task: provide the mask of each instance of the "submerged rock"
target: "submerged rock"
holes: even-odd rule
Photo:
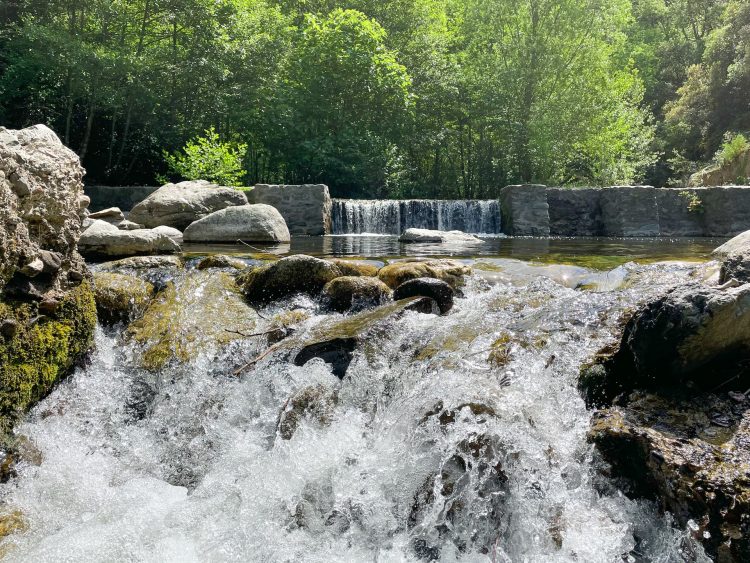
[[[387,265],[379,270],[378,276],[385,284],[394,289],[409,280],[419,278],[433,278],[445,281],[455,289],[463,284],[464,277],[471,274],[471,268],[457,261],[445,259],[434,259],[425,261],[415,260],[406,260]]]
[[[212,255],[204,258],[199,261],[196,267],[199,270],[204,270],[212,268],[243,270],[247,268],[247,263],[240,259],[224,255]]]
[[[166,234],[151,229],[121,230],[107,222],[97,220],[82,234],[78,244],[79,249],[84,255],[93,257],[106,256],[125,256],[172,253],[180,251],[180,246]]]
[[[405,282],[398,287],[394,292],[393,299],[399,300],[411,297],[427,297],[432,299],[438,304],[441,314],[446,314],[453,308],[454,290],[447,282],[438,279],[430,278],[417,278]]]
[[[268,302],[300,293],[317,296],[328,282],[341,276],[341,271],[333,264],[327,261],[304,255],[294,255],[260,267],[248,269],[238,276],[237,281],[243,292],[251,302]]]
[[[263,204],[255,204],[229,207],[212,213],[192,223],[185,230],[183,239],[187,242],[268,242],[272,243],[283,242],[289,242],[291,238],[286,223],[280,213],[273,207]]]
[[[247,205],[248,201],[244,193],[235,189],[216,185],[203,180],[198,180],[165,185],[154,192],[141,202],[134,206],[129,215],[129,220],[143,225],[148,228],[152,228],[164,225],[184,230],[192,223],[212,213],[231,206]]]
[[[255,328],[258,316],[254,309],[247,305],[230,275],[223,272],[195,272],[168,284],[146,310],[142,318],[131,323],[127,329],[127,335],[142,346],[141,365],[150,370],[158,370],[173,361],[184,362],[194,358],[201,352],[220,348],[233,341],[242,338],[242,333],[252,333]]]
[[[333,419],[334,410],[338,400],[335,390],[321,384],[316,384],[302,389],[289,398],[279,416],[277,427],[278,434],[284,440],[291,440],[300,424],[304,421],[312,421],[323,427],[330,425]]]
[[[334,279],[326,284],[322,291],[322,298],[324,305],[334,311],[342,313],[349,311],[357,311],[378,306],[390,299],[391,289],[376,277],[358,276],[343,276]]]
[[[708,553],[719,561],[738,562],[750,560],[750,400],[726,396],[709,395],[690,400],[673,400],[647,394],[635,394],[626,407],[612,407],[596,414],[588,437],[612,468],[613,476],[627,480],[630,495],[657,499],[664,509],[672,512],[680,526],[689,526],[695,538],[703,543]]]
[[[132,320],[144,312],[154,295],[154,286],[150,283],[135,276],[104,272],[95,272],[94,277],[95,295],[99,320],[105,323],[114,323],[128,320]]]
[[[481,244],[484,242],[476,236],[459,231],[445,231],[411,228],[404,231],[399,238],[399,242],[410,243],[434,243]]]
[[[106,271],[137,270],[158,269],[182,269],[185,265],[180,257],[172,255],[155,255],[153,256],[142,256],[130,257],[103,263],[98,266],[99,270]]]

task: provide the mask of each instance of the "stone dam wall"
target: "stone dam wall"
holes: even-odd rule
[[[326,185],[261,185],[247,193],[250,203],[265,203],[276,207],[285,219],[292,234],[296,236],[371,232],[373,225],[380,225],[378,232],[398,234],[404,226],[416,222],[447,230],[461,227],[467,231],[501,233],[514,236],[631,237],[729,237],[750,229],[750,186],[730,186],[671,189],[642,186],[618,186],[603,188],[563,188],[534,185],[505,186],[495,205],[492,200],[481,202],[422,202],[332,200]],[[92,212],[114,206],[127,211],[158,188],[147,186],[122,187],[88,186],[84,190],[91,199]],[[436,217],[433,222],[430,213],[434,207]],[[398,213],[384,212],[398,207]]]

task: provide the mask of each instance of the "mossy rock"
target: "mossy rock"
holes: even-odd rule
[[[241,288],[246,297],[252,302],[264,303],[298,294],[307,294],[313,296],[317,296],[326,284],[332,280],[343,275],[338,267],[330,262],[302,254],[281,259],[276,262],[259,267],[245,270],[237,278],[237,283]]]
[[[242,333],[252,333],[259,317],[253,308],[247,305],[233,279],[227,272],[193,272],[176,282],[170,282],[145,311],[143,317],[130,324],[125,334],[143,346],[141,365],[148,370],[159,370],[172,361],[187,362],[205,350],[224,346],[237,339],[242,338]]]
[[[342,313],[350,311],[359,311],[378,306],[389,300],[391,292],[389,287],[376,278],[364,276],[343,276],[334,279],[326,284],[322,292],[322,300],[329,309]]]
[[[26,303],[0,302],[0,319],[5,327],[9,327],[0,338],[0,430],[8,430],[16,416],[24,412],[50,392],[56,383],[66,375],[74,365],[91,348],[96,322],[96,308],[93,290],[89,282],[85,281],[78,286],[68,291],[60,301],[53,315],[40,315],[37,303]]]
[[[182,259],[177,256],[169,255],[158,255],[156,256],[136,256],[103,263],[99,265],[99,269],[105,271],[134,270],[138,270],[158,268],[160,269],[169,268],[174,268],[181,269],[184,265]]]
[[[409,260],[398,262],[385,266],[378,271],[378,278],[394,290],[408,280],[422,278],[432,278],[441,280],[446,282],[455,289],[463,285],[464,277],[472,273],[471,267],[457,261],[445,259],[425,260],[427,261]]]
[[[338,268],[343,276],[359,276],[376,277],[380,268],[368,262],[357,260],[335,259],[328,260]]]
[[[243,270],[247,268],[247,263],[242,260],[241,259],[225,255],[211,255],[200,260],[196,267],[199,270],[204,270],[213,268],[222,269],[230,269]]]
[[[96,272],[94,276],[95,296],[99,318],[102,322],[111,324],[122,321],[131,320],[141,315],[147,307],[154,295],[154,286],[150,283],[137,277],[123,274],[104,272]]]

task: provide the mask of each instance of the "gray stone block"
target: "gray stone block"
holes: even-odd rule
[[[547,200],[546,186],[540,185],[515,185],[504,187],[500,193],[500,198],[502,214],[502,227],[505,234],[516,236],[550,236],[550,225],[549,206]]]
[[[321,184],[315,185],[278,185],[258,184],[248,194],[248,199],[253,203],[261,203],[273,206],[281,213],[292,235],[323,235],[332,233],[331,217],[332,203],[327,186]]]

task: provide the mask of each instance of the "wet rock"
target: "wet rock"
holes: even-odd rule
[[[154,288],[152,284],[137,277],[133,276],[107,272],[96,272],[94,275],[95,295],[99,319],[104,323],[111,324],[131,320],[141,315],[146,309],[154,295]]]
[[[471,273],[471,268],[457,261],[445,259],[423,260],[406,260],[387,265],[380,269],[378,273],[379,279],[394,289],[403,283],[412,279],[423,278],[433,278],[445,281],[455,289],[463,284],[464,277]]]
[[[230,275],[224,272],[195,271],[171,283],[153,300],[141,318],[131,323],[126,330],[126,335],[142,346],[139,362],[146,369],[157,370],[172,362],[187,362],[203,352],[219,350],[235,340],[243,338],[242,333],[253,333],[259,317],[253,308],[247,305]]]
[[[432,299],[438,304],[441,314],[446,314],[453,308],[454,289],[446,282],[438,279],[430,278],[417,278],[405,282],[397,287],[393,295],[394,300],[399,300],[411,297],[427,297]]]
[[[321,384],[304,387],[296,393],[288,400],[280,414],[277,425],[278,434],[284,440],[291,440],[299,425],[304,421],[310,421],[324,427],[330,425],[333,419],[334,409],[338,401],[336,392],[332,389]]]
[[[0,538],[4,538],[13,534],[23,532],[28,529],[28,524],[23,514],[20,510],[11,510],[4,508],[0,513]]]
[[[206,257],[199,261],[196,267],[199,270],[204,270],[212,268],[229,269],[243,270],[247,268],[247,263],[240,259],[224,255],[212,255]]]
[[[411,228],[404,231],[399,238],[399,242],[410,243],[440,243],[469,244],[481,244],[484,242],[476,236],[459,231],[445,231]]]
[[[238,276],[237,281],[243,292],[251,302],[268,302],[300,293],[317,296],[328,282],[342,275],[340,270],[334,265],[327,261],[304,255],[297,255],[282,259],[267,265],[246,270]]]
[[[129,215],[129,220],[143,225],[148,228],[152,228],[164,225],[184,230],[192,223],[212,213],[231,206],[247,205],[248,201],[244,193],[232,188],[222,187],[202,180],[181,182],[177,184],[166,184],[150,195],[143,201],[134,206]]]
[[[704,395],[690,400],[676,400],[643,393],[632,395],[627,406],[606,409],[596,414],[588,437],[612,468],[612,476],[624,480],[626,490],[631,496],[657,499],[664,509],[672,513],[680,526],[692,525],[695,539],[702,542],[708,553],[719,561],[737,562],[750,560],[750,404],[737,402],[726,395]]]
[[[112,256],[125,256],[172,253],[180,251],[180,246],[173,241],[169,236],[151,229],[141,229],[129,231],[120,230],[115,226],[107,222],[96,220],[81,236],[78,247],[81,253],[89,257]]]
[[[124,258],[119,260],[103,263],[99,265],[99,269],[105,271],[117,271],[131,269],[135,270],[154,269],[161,269],[165,268],[172,269],[182,269],[184,265],[181,258],[173,255],[155,255],[153,256],[140,256]]]
[[[360,276],[342,276],[327,283],[322,290],[322,300],[328,309],[342,313],[349,311],[357,311],[378,306],[389,300],[391,292],[390,288],[378,279],[374,277]],[[411,297],[414,295],[406,295],[402,297]]]
[[[0,463],[0,482],[4,483],[17,476],[17,468],[19,464],[23,464],[35,466],[41,465],[43,461],[43,454],[29,438],[22,435],[10,437],[9,442],[4,449],[2,460]]]
[[[294,358],[294,365],[303,366],[312,359],[319,358],[331,365],[333,374],[339,378],[343,379],[358,347],[375,342],[375,337],[384,334],[392,323],[407,311],[426,308],[425,303],[432,311],[432,299],[414,297],[385,305],[373,310],[360,313],[344,319],[322,324],[314,329],[311,333],[301,344],[301,348]]]
[[[263,204],[255,204],[229,207],[212,213],[192,223],[185,229],[184,238],[185,242],[235,242],[239,241],[250,242],[289,242],[291,238],[286,224],[280,213],[273,207]]]
[[[750,385],[748,378],[738,361],[750,354],[750,284],[724,290],[697,284],[689,284],[677,288],[636,312],[626,324],[619,345],[602,351],[594,361],[582,369],[579,385],[589,405],[607,405],[618,395],[637,389],[677,392],[689,390],[709,390],[727,384],[726,390],[746,390]]]
[[[379,267],[364,261],[339,259],[328,260],[340,270],[342,276],[368,276],[372,277],[377,275]]]

